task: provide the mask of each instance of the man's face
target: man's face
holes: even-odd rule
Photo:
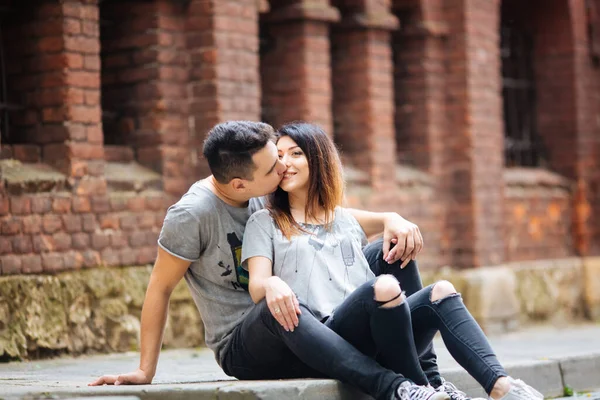
[[[286,168],[282,161],[279,160],[277,148],[273,142],[269,141],[263,149],[254,154],[252,158],[256,168],[254,172],[252,181],[246,181],[248,192],[253,197],[257,197],[266,195],[275,191],[281,181]]]

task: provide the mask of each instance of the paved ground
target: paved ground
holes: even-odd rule
[[[237,381],[226,376],[215,363],[211,352],[205,349],[165,351],[161,356],[158,371],[153,385],[109,387],[88,387],[87,383],[101,374],[127,372],[137,367],[138,353],[116,354],[29,362],[0,364],[0,399],[14,399],[105,398],[126,400],[147,399],[343,399],[367,398],[354,390],[331,380],[264,381],[257,382]],[[538,327],[491,338],[492,345],[511,375],[524,379],[549,397],[562,396],[565,384],[577,391],[594,391],[600,389],[600,325],[579,325],[560,329],[549,327]],[[444,376],[472,395],[483,395],[481,389],[452,359],[445,349],[441,340],[436,340],[440,367]],[[585,399],[600,399],[600,393],[586,393]]]

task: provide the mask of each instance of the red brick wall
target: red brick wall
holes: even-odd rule
[[[101,266],[137,265],[153,262],[156,254],[156,241],[166,208],[173,200],[160,193],[125,193],[106,196],[77,196],[67,192],[14,195],[9,192],[3,195],[0,213],[0,247],[2,275],[25,273],[55,273],[60,271]]]
[[[316,1],[294,0],[278,2],[194,0],[185,3],[165,0],[114,2],[40,0],[24,7],[14,2],[5,25],[8,101],[21,106],[10,112],[11,136],[1,144],[0,201],[0,274],[51,272],[73,268],[153,262],[155,243],[166,208],[196,179],[207,174],[206,164],[198,157],[205,134],[218,121],[233,119],[258,120],[262,114],[277,125],[292,119],[308,119],[319,123],[334,135],[349,169],[349,203],[373,209],[397,211],[421,226],[427,246],[421,258],[423,267],[447,265],[467,267],[538,258],[600,253],[600,184],[598,114],[600,75],[590,55],[585,4],[582,0],[534,1],[516,11],[537,32],[535,52],[538,128],[547,150],[547,171],[507,171],[504,167],[499,38],[500,1],[474,0]],[[142,165],[159,175],[153,189],[117,185],[105,169],[115,163]],[[15,182],[6,171],[19,165],[7,158],[19,159],[37,172],[52,167],[63,175],[56,181],[29,176]],[[263,42],[263,53],[259,47],[259,6],[263,26],[276,40]]]
[[[186,190],[193,172],[189,147],[189,114],[187,96],[187,85],[189,78],[189,57],[186,52],[185,21],[185,9],[181,3],[166,1],[147,2],[125,1],[104,3],[100,8],[103,22],[101,42],[102,46],[102,79],[105,144],[129,145],[134,151],[135,159],[140,163],[162,174],[164,187],[167,192],[180,193]]]
[[[575,247],[581,255],[595,255],[600,254],[599,228],[600,220],[598,181],[600,166],[599,156],[600,144],[600,132],[598,106],[598,90],[589,89],[596,87],[600,78],[597,60],[595,63],[590,55],[589,21],[585,2],[580,0],[570,2],[570,7],[574,44],[575,79],[577,135],[576,156],[574,162],[577,175],[573,218],[575,219],[574,234]],[[597,25],[599,20],[593,20]]]
[[[174,199],[162,192],[126,192],[108,193],[106,184],[100,97],[100,50],[98,9],[95,1],[43,1],[33,6],[13,7],[7,28],[8,36],[16,39],[7,43],[6,57],[8,66],[10,99],[24,108],[15,112],[11,132],[17,139],[12,143],[3,143],[2,159],[14,157],[26,163],[44,162],[63,174],[55,183],[35,172],[16,180],[3,181],[0,190],[0,232],[1,274],[32,273],[49,273],[85,267],[152,263],[156,250],[156,239],[166,208]],[[44,170],[42,165],[27,165],[22,168],[13,163],[13,171]]]
[[[28,143],[38,148],[17,148],[13,155],[25,161],[36,161],[39,154],[44,162],[52,165],[67,175],[77,179],[85,175],[96,177],[102,175],[102,133],[99,127],[100,118],[98,19],[97,11],[94,2],[75,2],[67,1],[63,3],[41,1],[33,5],[14,5],[7,17],[5,43],[6,47],[8,100],[20,108],[11,113],[13,143]],[[93,184],[101,186],[101,181],[89,179],[86,186]]]
[[[328,1],[313,2],[301,1],[294,4],[273,4],[268,12],[261,14],[260,24],[261,44],[260,52],[261,56],[260,65],[262,92],[262,119],[276,127],[293,120],[308,120],[320,124],[326,132],[333,134],[331,107],[332,98],[329,29],[330,25],[338,21],[340,17],[337,9],[330,6]]]
[[[448,196],[447,225],[446,233],[450,244],[450,256],[452,265],[493,265],[504,261],[503,213],[503,128],[500,92],[499,25],[498,1],[446,1],[443,6],[448,26],[448,42],[446,53],[448,69],[446,106],[448,121],[447,129],[443,136],[444,143],[442,160],[441,191]]]
[[[206,133],[218,122],[231,119],[259,120],[261,112],[260,107],[260,94],[258,24],[258,2],[254,0],[227,0],[219,1],[191,0],[186,10],[186,35],[187,51],[190,56],[190,79],[188,83],[190,114],[190,136],[194,141],[191,147],[197,149],[199,154]],[[205,162],[196,164],[194,176],[206,176],[210,173]]]
[[[385,4],[365,1],[354,5],[345,3],[341,8],[342,20],[340,26],[334,27],[331,34],[334,137],[342,150],[343,159],[367,174],[375,190],[373,203],[388,204],[393,195],[386,190],[395,177],[395,169],[389,168],[395,164],[395,136],[393,118],[394,103],[393,82],[393,64],[390,31],[397,28],[398,22]]]
[[[445,172],[446,165],[444,148],[446,144],[445,137],[449,129],[446,111],[446,85],[448,74],[445,57],[448,26],[445,19],[443,5],[439,0],[422,1],[408,0],[394,2],[394,11],[400,21],[400,29],[393,34],[395,92],[395,117],[396,143],[399,163],[413,166],[423,171],[429,172],[435,195],[427,200],[420,198],[411,201],[402,208],[402,212],[413,203],[423,204],[422,211],[408,214],[417,220],[426,236],[427,247],[426,252],[434,258],[432,265],[447,265],[450,261],[449,256],[451,244],[447,228],[447,195],[441,192],[441,178]]]

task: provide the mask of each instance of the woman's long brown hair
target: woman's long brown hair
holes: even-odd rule
[[[344,192],[344,183],[342,171],[342,166],[338,152],[333,142],[319,126],[303,122],[296,122],[285,125],[278,130],[279,137],[288,136],[297,144],[304,153],[307,159],[309,168],[309,179],[308,198],[305,211],[306,220],[317,220],[321,210],[325,212],[325,226],[329,228],[333,218],[335,207],[342,204]],[[292,216],[289,203],[288,193],[279,188],[269,197],[268,208],[277,226],[288,240],[294,235],[305,231],[302,227]]]

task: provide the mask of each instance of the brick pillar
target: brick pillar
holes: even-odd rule
[[[573,41],[572,45],[574,66],[574,96],[576,107],[575,114],[576,130],[574,152],[575,156],[572,160],[576,184],[573,209],[574,235],[574,245],[580,256],[600,255],[600,188],[600,162],[598,158],[600,149],[600,135],[597,119],[598,105],[598,91],[589,90],[593,87],[593,81],[600,78],[589,51],[588,21],[586,11],[586,2],[581,0],[568,2],[568,13],[571,17],[568,31],[573,33]]]
[[[434,239],[441,259],[436,263],[443,265],[448,263],[447,258],[451,246],[445,226],[446,198],[439,189],[444,168],[444,136],[448,130],[446,114],[446,63],[445,58],[448,29],[445,19],[442,0],[406,0],[393,2],[394,12],[400,21],[400,29],[393,34],[395,94],[396,111],[395,115],[396,143],[399,163],[411,165],[430,174],[433,179],[437,193],[433,204],[426,206],[435,224],[431,226],[417,220],[423,232],[427,232],[429,247]]]
[[[444,3],[449,28],[447,60],[448,69],[447,90],[448,129],[444,133],[441,143],[443,150],[441,178],[442,189],[449,199],[446,216],[451,265],[467,267],[499,264],[504,261],[503,209],[504,188],[503,173],[504,168],[503,145],[504,135],[500,89],[499,24],[499,2],[486,0],[449,0]]]
[[[277,127],[294,120],[305,120],[320,124],[328,133],[332,134],[331,97],[332,99],[329,35],[329,24],[339,20],[339,13],[337,9],[330,7],[327,0],[315,1],[300,0],[277,8],[273,7],[270,12],[261,16],[261,34],[262,40],[261,53],[262,109],[262,119]]]
[[[573,206],[572,225],[573,242],[576,252],[580,255],[599,254],[600,246],[593,239],[598,213],[593,213],[594,201],[593,176],[599,167],[594,151],[598,131],[596,119],[597,101],[591,89],[596,69],[589,52],[588,24],[585,1],[561,1],[549,2],[535,1],[528,10],[529,14],[523,23],[531,25],[536,33],[534,45],[537,116],[538,127],[548,165],[553,170],[570,179],[573,183]],[[517,9],[522,12],[520,3]]]
[[[398,27],[398,21],[388,10],[384,3],[373,1],[363,1],[359,9],[348,9],[340,8],[342,19],[340,26],[335,26],[332,31],[332,65],[334,132],[336,142],[340,145],[344,159],[368,174],[376,194],[373,200],[374,206],[383,205],[389,200],[389,187],[395,180],[395,151],[393,71],[390,36],[390,31]]]
[[[255,0],[191,0],[187,8],[187,52],[191,58],[190,94],[191,130],[190,134],[194,139],[194,147],[200,152],[205,135],[212,126],[219,122],[232,119],[260,120],[260,93],[258,23],[258,10],[259,2]],[[198,177],[210,174],[206,165],[203,161],[198,167],[196,173]]]
[[[136,161],[162,174],[164,191],[175,195],[182,194],[188,187],[192,179],[191,156],[189,146],[189,129],[187,89],[189,59],[186,52],[184,4],[162,0],[149,2],[126,1],[102,4],[102,16],[107,25],[102,31],[102,52],[103,66],[102,81],[106,144],[126,145],[134,149]]]
[[[101,118],[100,87],[100,53],[98,0],[88,0],[84,1],[62,1],[64,46],[67,65],[65,71],[66,83],[69,87],[67,91],[69,95],[65,98],[65,105],[68,120],[64,122],[69,130],[68,146],[71,157],[71,167],[70,176],[77,178],[86,178],[80,180],[75,188],[76,194],[83,195],[92,193],[100,195],[105,192],[103,141]]]
[[[8,45],[7,54],[12,70],[8,70],[10,97],[23,108],[16,113],[13,122],[14,131],[19,133],[20,141],[39,147],[42,162],[52,165],[69,177],[75,193],[79,195],[102,194],[105,190],[100,98],[99,34],[97,0],[77,1],[65,0],[61,2],[45,2],[32,6],[20,5],[15,7],[16,19],[8,24],[7,37],[17,39]]]
[[[403,6],[393,10],[400,20],[401,29],[393,33],[396,116],[395,120],[397,149],[400,161],[408,163],[426,171],[436,172],[442,167],[441,162],[440,151],[443,145],[441,136],[446,128],[445,97],[446,75],[444,57],[444,42],[447,36],[448,28],[444,20],[443,10],[438,0],[423,0],[416,4],[405,5],[399,2],[395,3]]]

